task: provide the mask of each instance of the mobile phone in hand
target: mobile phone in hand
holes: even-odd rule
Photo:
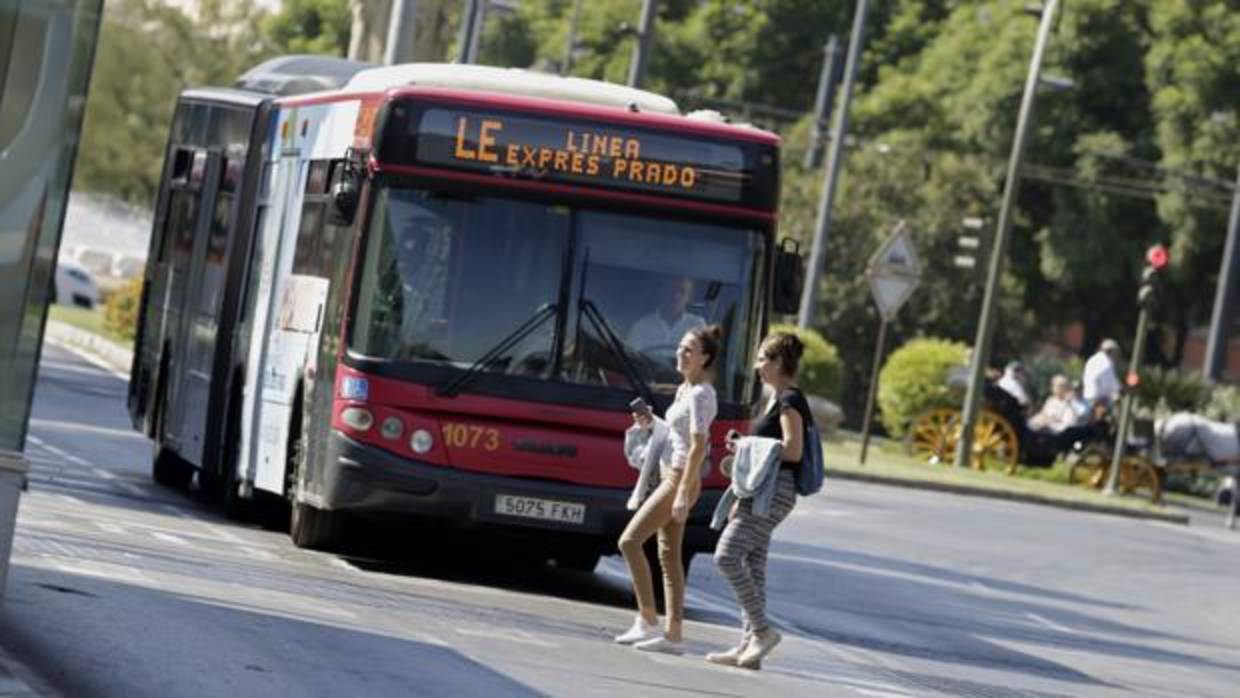
[[[646,416],[652,416],[653,412],[651,407],[643,398],[639,396],[629,403],[630,410],[635,414]]]

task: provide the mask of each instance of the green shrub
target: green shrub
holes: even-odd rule
[[[1216,420],[1233,422],[1240,421],[1240,387],[1231,385],[1219,385],[1214,388],[1202,412],[1207,418]]]
[[[1210,399],[1210,388],[1197,373],[1182,372],[1174,369],[1164,369],[1157,367],[1146,367],[1140,372],[1141,381],[1136,390],[1138,405],[1146,410],[1177,412],[1181,411],[1199,412]]]
[[[794,334],[803,342],[804,350],[800,364],[797,381],[800,387],[808,394],[820,396],[835,402],[839,401],[842,390],[844,366],[837,349],[814,330],[804,330],[792,325],[776,324],[770,327],[770,332],[785,332]]]
[[[965,365],[968,359],[968,347],[961,343],[929,338],[910,341],[892,353],[880,372],[877,400],[882,423],[891,436],[902,436],[911,420],[926,410],[941,407],[961,407],[962,391],[948,386],[948,376],[952,369]]]
[[[104,308],[104,325],[107,330],[130,341],[135,338],[142,286],[142,278],[134,277],[108,295]]]

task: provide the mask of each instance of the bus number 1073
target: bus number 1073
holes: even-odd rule
[[[441,426],[445,444],[450,447],[456,448],[481,449],[487,451],[495,451],[499,449],[500,443],[500,435],[498,429],[458,423],[445,423]]]

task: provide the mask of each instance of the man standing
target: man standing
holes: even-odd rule
[[[1102,341],[1098,351],[1087,360],[1083,373],[1083,397],[1086,403],[1091,406],[1102,404],[1109,406],[1113,405],[1121,394],[1122,386],[1118,377],[1116,365],[1121,358],[1120,346],[1116,341],[1108,338]]]
[[[701,317],[685,311],[692,294],[693,282],[689,279],[681,277],[673,277],[665,282],[662,292],[662,299],[659,306],[650,313],[638,319],[629,330],[626,341],[629,346],[638,351],[659,347],[665,347],[672,351],[688,331],[706,325],[705,320]]]

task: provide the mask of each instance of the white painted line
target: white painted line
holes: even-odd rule
[[[94,524],[100,531],[114,535],[127,535],[127,530],[123,527],[116,524],[98,521],[94,522]]]
[[[67,455],[66,458],[67,461],[80,466],[86,467],[90,467],[91,464],[85,460],[77,456],[73,455]]]
[[[85,504],[83,501],[77,498],[70,495],[57,493],[55,496],[67,503],[80,506]]]
[[[49,343],[53,344],[59,348],[74,354],[86,362],[117,378],[128,382],[130,377],[128,373],[123,373],[114,369],[104,361],[92,354],[63,342],[56,341],[55,339],[48,338]]]
[[[139,497],[146,497],[148,493],[146,491],[139,487],[130,483],[124,482],[119,482],[115,485],[130,494]]]
[[[150,583],[150,578],[138,569],[126,566],[108,565],[86,561],[76,561],[72,563],[58,562],[52,562],[54,567],[63,572],[71,574],[83,575],[127,582],[135,582]]]
[[[1025,612],[1026,617],[1046,627],[1059,632],[1070,634],[1077,634],[1077,631],[1063,625],[1057,623],[1037,614],[1030,612]]]
[[[156,531],[152,531],[151,534],[154,538],[167,542],[179,545],[189,545],[188,541],[177,536]]]
[[[853,688],[858,693],[868,696],[873,696],[877,698],[907,698],[911,694],[897,691],[891,691],[875,690],[860,688]]]
[[[80,422],[32,418],[29,423],[32,430],[72,431],[76,434],[88,433],[117,438],[144,440],[149,440],[147,436],[132,429],[103,427]]]
[[[26,440],[37,446],[44,447],[46,443],[36,436],[32,435],[28,435]]]
[[[209,534],[215,539],[224,542],[237,544],[241,544],[245,542],[243,539],[220,527],[203,522],[198,522],[198,526]]]
[[[239,548],[242,553],[252,558],[263,561],[274,561],[279,558],[277,556],[264,550],[247,546],[243,546]]]
[[[105,469],[101,468],[94,468],[93,471],[96,475],[103,479],[108,480],[115,480],[116,476],[109,471]]]
[[[468,628],[455,628],[455,632],[464,636],[492,639],[547,648],[558,648],[560,644],[541,639],[528,632],[512,629]]]

